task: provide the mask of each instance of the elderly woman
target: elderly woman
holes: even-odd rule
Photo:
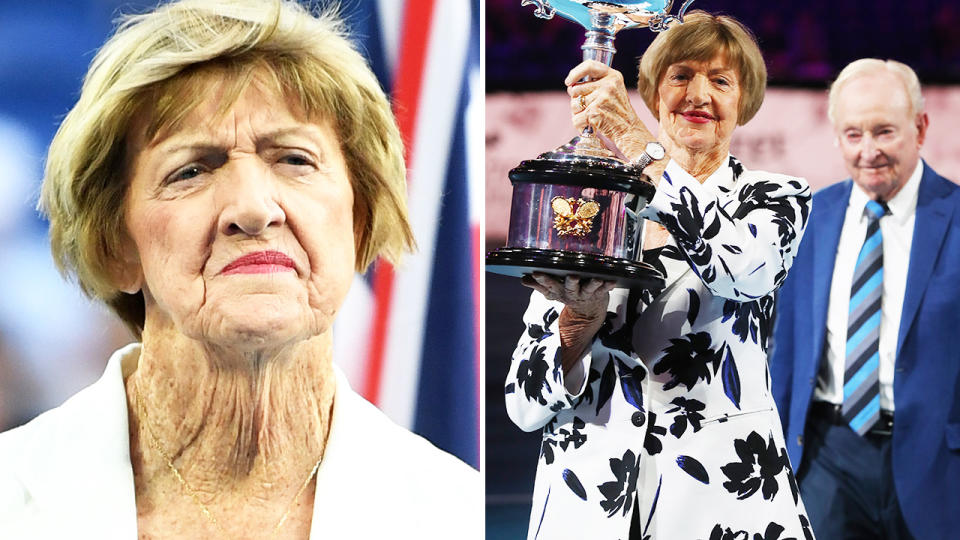
[[[142,341],[115,352],[102,378],[60,407],[0,437],[0,538],[361,538],[416,537],[447,538],[454,529],[471,538],[481,535],[479,475],[467,466],[396,425],[352,391],[332,360],[332,325],[354,275],[381,255],[392,261],[414,245],[406,215],[403,147],[387,100],[361,55],[347,41],[341,23],[330,13],[315,17],[292,1],[184,0],[126,20],[93,60],[80,97],[51,144],[42,196],[56,261],[91,297],[104,301]]]
[[[534,274],[523,281],[535,290],[524,319],[527,328],[515,351],[505,390],[509,416],[524,430],[544,429],[528,538],[576,538],[693,540],[813,538],[787,456],[769,382],[765,358],[775,292],[786,275],[803,232],[809,210],[809,188],[803,179],[747,169],[728,153],[734,128],[749,121],[761,106],[767,76],[761,54],[749,31],[732,18],[693,11],[681,24],[659,35],[640,60],[639,91],[660,125],[658,138],[635,116],[619,73],[593,61],[578,65],[566,77],[576,127],[590,126],[609,139],[657,184],[656,194],[642,213],[647,219],[643,259],[659,268],[666,278],[663,290],[639,292],[613,288],[613,283]]]

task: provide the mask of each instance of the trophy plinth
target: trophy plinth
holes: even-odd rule
[[[662,287],[664,279],[653,267],[641,260],[643,220],[638,214],[654,196],[655,186],[642,171],[616,157],[587,127],[580,135],[561,147],[521,163],[508,174],[513,187],[507,245],[488,253],[486,271],[513,276],[542,272],[562,277],[567,275],[616,281],[619,286],[650,289]],[[686,0],[676,18],[667,14],[673,0],[627,1],[549,0],[522,0],[522,5],[537,5],[535,15],[549,19],[556,13],[585,27],[584,59],[610,64],[614,53],[613,41],[616,33],[625,28],[647,27],[659,32],[682,20],[682,15],[692,0]]]

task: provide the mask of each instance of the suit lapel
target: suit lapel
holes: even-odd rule
[[[943,197],[948,191],[944,189],[946,181],[941,178],[925,163],[919,188],[913,237],[900,325],[898,334],[897,353],[896,357],[899,361],[901,347],[915,317],[924,294],[939,251],[945,236],[945,232],[952,216],[953,208]]]
[[[830,291],[838,244],[852,187],[852,181],[847,180],[834,197],[818,200],[814,204],[810,221],[810,229],[805,234],[805,242],[808,237],[814,244],[813,262],[814,266],[812,287],[813,305],[813,343],[814,365],[818,364],[823,352]]]

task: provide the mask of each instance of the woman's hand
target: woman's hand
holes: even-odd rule
[[[575,276],[568,276],[561,280],[547,274],[538,272],[523,277],[521,283],[540,292],[549,300],[559,301],[565,304],[558,321],[561,344],[561,361],[564,374],[578,361],[583,357],[593,338],[599,330],[605,318],[609,301],[609,291],[615,287],[615,282],[596,279],[582,280]]]
[[[657,140],[639,118],[632,106],[621,73],[597,61],[589,60],[583,62],[572,69],[565,79],[568,94],[571,98],[571,108],[573,124],[579,131],[590,125],[596,132],[610,139],[626,156],[633,158],[641,154],[647,142]],[[581,82],[585,77],[587,82]]]
[[[614,288],[616,282],[597,279],[590,279],[583,282],[576,276],[568,276],[562,280],[549,274],[536,272],[531,275],[525,275],[522,279],[521,283],[540,292],[549,300],[563,302],[567,308],[575,313],[577,317],[584,319],[598,318],[602,320],[606,313],[606,308],[609,301],[609,291]]]

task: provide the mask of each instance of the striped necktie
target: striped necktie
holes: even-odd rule
[[[844,378],[842,414],[853,430],[863,436],[877,423],[880,414],[879,397],[879,338],[883,273],[883,248],[879,220],[888,210],[885,203],[871,200],[866,204],[865,213],[868,219],[867,233],[856,262],[850,296]]]

